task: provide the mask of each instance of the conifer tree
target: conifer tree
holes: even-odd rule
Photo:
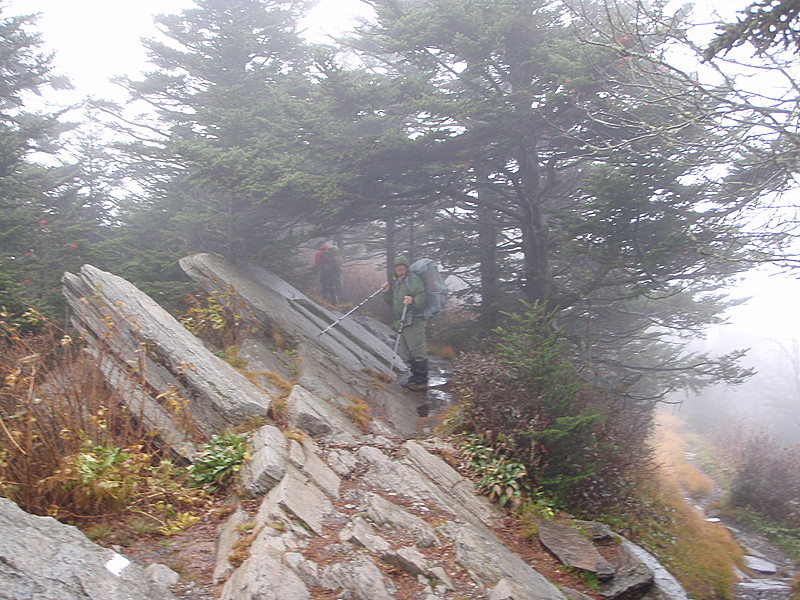
[[[74,181],[75,167],[56,160],[56,154],[62,147],[60,137],[67,127],[55,112],[28,109],[26,104],[38,93],[67,86],[68,82],[52,73],[52,57],[41,50],[41,38],[35,30],[36,16],[7,16],[7,7],[0,7],[0,37],[2,44],[0,55],[0,304],[6,317],[16,317],[29,308],[51,313],[62,302],[58,288],[63,265],[80,263],[85,231],[80,225],[82,217],[77,213]]]
[[[597,369],[599,353],[587,352],[600,330],[616,351],[606,357],[625,387],[650,398],[678,383],[674,373],[691,372],[692,383],[742,375],[728,358],[689,357],[659,371],[659,358],[649,364],[628,359],[647,356],[643,344],[675,361],[683,344],[670,345],[682,335],[693,335],[720,316],[727,304],[711,291],[754,263],[754,240],[741,226],[744,212],[709,173],[732,158],[722,139],[733,141],[741,130],[725,128],[715,117],[716,102],[686,81],[669,76],[661,44],[669,38],[659,19],[643,19],[636,37],[620,25],[636,18],[636,3],[588,1],[571,11],[566,4],[524,0],[399,2],[375,0],[376,22],[361,29],[352,46],[399,82],[413,81],[419,95],[393,111],[405,110],[407,137],[374,149],[362,172],[365,180],[412,180],[417,203],[447,200],[444,213],[458,224],[451,228],[477,237],[476,216],[495,225],[498,253],[482,255],[508,267],[512,285],[529,303],[543,302],[561,316],[574,339],[576,356],[588,358],[587,367]],[[661,384],[642,383],[644,372],[661,375]],[[497,284],[503,277],[484,268],[485,281]],[[403,196],[381,200],[402,207]],[[464,261],[478,266],[473,252],[464,255]],[[585,340],[586,323],[597,329]]]
[[[154,68],[140,81],[126,81],[133,100],[145,101],[155,113],[155,120],[141,120],[135,132],[140,141],[128,145],[130,176],[141,185],[143,193],[122,205],[122,239],[149,255],[147,267],[137,249],[120,268],[137,280],[136,273],[161,279],[166,287],[175,274],[172,267],[183,254],[199,251],[213,251],[233,260],[263,261],[272,256],[286,256],[287,242],[304,213],[314,207],[325,184],[309,166],[308,132],[304,127],[310,86],[308,76],[309,52],[298,32],[298,21],[310,2],[271,0],[198,0],[197,6],[175,15],[161,15],[156,21],[164,38],[144,41]]]

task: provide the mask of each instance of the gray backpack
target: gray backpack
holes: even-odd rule
[[[444,307],[448,298],[449,291],[444,279],[440,273],[436,264],[432,259],[423,258],[414,262],[410,267],[410,272],[415,274],[422,279],[426,293],[426,299],[424,308],[422,312],[423,318],[428,319],[441,311]]]

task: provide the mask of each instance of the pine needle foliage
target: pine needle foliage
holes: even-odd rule
[[[649,416],[636,407],[626,408],[623,400],[617,400],[588,385],[576,368],[568,359],[561,331],[553,326],[553,316],[541,305],[526,305],[526,312],[509,316],[509,325],[493,332],[494,336],[481,352],[466,353],[459,358],[453,383],[461,409],[461,427],[468,432],[480,432],[488,445],[502,452],[507,459],[524,466],[519,475],[532,490],[542,491],[563,507],[586,512],[600,511],[628,496],[637,475],[650,461],[645,441]]]

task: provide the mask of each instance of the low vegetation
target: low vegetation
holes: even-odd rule
[[[52,516],[77,525],[98,539],[119,539],[119,535],[174,534],[193,524],[209,506],[211,493],[229,484],[244,457],[244,435],[226,434],[214,438],[203,450],[191,469],[173,462],[167,449],[156,446],[152,435],[140,428],[116,392],[107,387],[94,359],[85,351],[83,342],[32,311],[23,323],[0,322],[0,493],[31,513]]]
[[[468,435],[467,444],[473,457],[492,449],[483,462],[482,471],[494,470],[494,479],[511,479],[510,472],[521,479],[517,488],[545,493],[558,507],[595,515],[630,497],[639,476],[649,468],[650,455],[642,430],[647,431],[649,412],[635,407],[624,408],[623,403],[587,384],[567,358],[560,332],[552,327],[552,318],[542,307],[530,306],[526,314],[513,316],[508,327],[496,330],[492,339],[478,352],[463,354],[456,366],[453,384],[460,410],[450,424],[454,431]],[[504,501],[517,492],[500,483],[497,492],[492,485],[489,491]]]
[[[800,472],[800,446],[787,446],[780,443],[762,430],[749,428],[742,424],[732,424],[728,428],[720,429],[711,437],[697,438],[707,465],[711,465],[710,471],[716,482],[725,493],[715,507],[721,514],[759,532],[794,559],[800,561]]]
[[[204,445],[194,458],[193,462],[188,469],[191,484],[195,487],[209,489],[215,491],[226,488],[233,482],[234,477],[248,457],[247,446],[248,435],[228,432],[212,436],[210,441]]]
[[[646,521],[637,527],[636,533],[679,579],[691,597],[706,598],[732,598],[735,581],[735,569],[744,567],[742,550],[726,528],[716,523],[708,522],[704,514],[695,508],[695,503],[712,501],[715,488],[714,482],[698,469],[691,459],[693,455],[685,437],[692,439],[691,434],[682,427],[678,418],[659,412],[657,430],[653,438],[658,464],[657,476],[650,491],[653,502],[653,513],[663,515],[660,519]],[[686,502],[685,497],[692,498],[691,504]]]

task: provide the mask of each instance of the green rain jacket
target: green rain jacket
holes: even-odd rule
[[[409,325],[413,322],[422,318],[422,312],[425,305],[426,296],[423,280],[417,275],[409,272],[404,278],[394,278],[390,290],[385,293],[384,300],[392,306],[395,319],[395,327],[399,328],[404,306],[403,297],[410,295],[413,299],[413,303],[407,308],[405,324]],[[395,260],[394,265],[403,264],[410,268],[410,262],[402,255]]]

